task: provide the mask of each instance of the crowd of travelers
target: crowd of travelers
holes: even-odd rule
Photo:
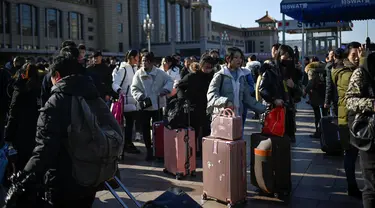
[[[316,57],[304,58],[304,70],[299,62],[299,52],[288,45],[276,44],[272,46],[272,59],[262,63],[258,61],[256,56],[245,57],[242,51],[235,47],[228,48],[223,60],[216,50],[206,52],[199,58],[192,56],[181,60],[181,54],[163,57],[161,63],[156,63],[156,58],[152,52],[145,50],[129,50],[120,62],[115,56],[105,60],[101,51],[96,51],[86,58],[86,49],[83,44],[77,45],[72,41],[64,41],[58,54],[47,61],[18,56],[0,70],[0,132],[1,146],[9,146],[17,151],[17,159],[15,163],[12,177],[4,179],[3,185],[8,191],[5,202],[7,207],[26,207],[43,202],[44,207],[46,203],[53,207],[72,207],[75,203],[82,207],[91,207],[97,191],[102,189],[103,184],[91,183],[88,187],[77,180],[79,176],[77,162],[75,148],[82,147],[80,142],[72,142],[71,137],[81,139],[84,134],[74,135],[72,122],[76,122],[86,115],[76,109],[76,97],[85,100],[83,106],[88,105],[93,113],[102,115],[97,125],[105,124],[117,134],[123,136],[116,150],[121,152],[119,156],[125,157],[124,153],[143,154],[132,142],[142,140],[146,148],[145,160],[150,161],[154,159],[151,129],[151,123],[165,119],[171,103],[175,98],[188,100],[193,109],[190,116],[190,124],[195,130],[198,147],[197,152],[198,157],[202,155],[202,137],[210,135],[210,125],[212,115],[219,112],[221,108],[230,108],[238,115],[242,116],[244,125],[249,110],[255,113],[253,118],[262,120],[265,113],[278,106],[284,106],[286,110],[285,127],[286,138],[292,143],[296,142],[296,104],[306,97],[314,112],[316,131],[311,137],[319,138],[321,134],[320,125],[321,115],[326,116],[330,109],[338,118],[340,140],[344,150],[344,165],[348,187],[348,196],[361,197],[366,208],[375,207],[375,188],[374,168],[375,164],[374,135],[367,133],[368,141],[354,139],[352,127],[362,117],[366,116],[370,119],[374,112],[375,91],[373,87],[375,74],[375,57],[364,49],[360,43],[354,42],[350,43],[345,50],[341,49],[330,51],[324,63]],[[113,118],[106,117],[110,111],[111,103],[121,96],[125,96],[124,113],[124,127],[113,123]],[[361,193],[355,178],[355,165],[359,152],[365,187]]]

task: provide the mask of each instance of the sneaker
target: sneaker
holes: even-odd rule
[[[141,136],[143,135],[138,132],[136,132],[135,141],[141,141],[143,136]]]

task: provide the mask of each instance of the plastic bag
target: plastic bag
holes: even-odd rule
[[[265,116],[264,125],[262,131],[263,134],[268,135],[273,135],[283,137],[285,132],[285,108],[283,107],[277,107],[273,109]]]

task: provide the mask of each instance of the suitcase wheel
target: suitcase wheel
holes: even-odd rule
[[[183,173],[176,173],[176,180],[181,180],[183,177]]]
[[[203,193],[201,197],[203,201],[204,200],[207,200],[208,198],[206,193]]]
[[[191,171],[190,175],[192,176],[190,177],[196,177],[196,171]]]
[[[167,173],[165,174],[169,173],[167,169],[165,167],[163,170],[163,173]]]

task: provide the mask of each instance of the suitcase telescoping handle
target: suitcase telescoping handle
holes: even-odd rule
[[[324,117],[323,114],[323,112],[324,106],[319,106],[320,114],[322,119]],[[334,116],[332,108],[331,107],[329,108],[330,112],[330,116],[334,117],[332,116]]]
[[[141,208],[141,205],[134,197],[129,191],[122,183],[118,178],[117,176],[114,176],[114,179],[116,182],[130,198],[133,202],[138,208]],[[119,196],[114,189],[110,186],[108,182],[105,182],[105,185],[108,189],[113,195],[123,208],[128,208],[128,207],[125,203]]]

